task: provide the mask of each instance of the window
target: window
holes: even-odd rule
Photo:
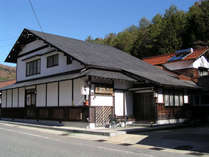
[[[58,64],[58,54],[54,54],[56,55],[48,56],[47,59],[47,68],[55,66],[59,65]]]
[[[165,94],[165,99],[164,97],[165,105],[165,106],[169,106],[169,95],[167,94]]]
[[[67,58],[67,64],[72,64],[72,57],[70,56],[65,57]]]
[[[36,104],[36,90],[34,89],[28,89],[24,92],[26,93],[26,106],[28,107],[37,105]]]
[[[40,74],[40,66],[41,68],[40,63],[41,65],[40,59],[32,61],[31,61],[27,63],[26,64],[26,76],[30,76],[38,74]]]
[[[198,69],[200,78],[202,76],[207,76],[208,74],[208,69],[206,68],[200,67]]]
[[[170,99],[169,103],[170,101],[170,106],[174,106],[174,104],[173,95],[170,95]]]
[[[175,95],[174,98],[175,102],[175,106],[179,106],[179,101],[180,103],[179,99],[179,95]]]
[[[183,106],[184,102],[183,101],[183,94],[165,94],[164,97],[165,105],[166,107],[171,106]]]

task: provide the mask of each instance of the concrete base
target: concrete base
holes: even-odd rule
[[[182,123],[186,121],[186,119],[169,119],[167,120],[159,120],[155,123],[158,125],[161,125],[174,124]]]
[[[60,123],[64,125],[63,126],[75,127],[82,128],[89,128],[90,124],[91,123],[85,122],[75,122],[65,121]]]

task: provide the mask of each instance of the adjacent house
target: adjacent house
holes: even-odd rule
[[[194,82],[199,86],[203,87],[204,89],[203,91],[199,91],[193,92],[191,96],[190,97],[190,104],[192,107],[193,117],[197,117],[201,118],[208,119],[209,103],[209,98],[208,100],[209,92],[209,86],[208,82],[209,78],[209,49],[207,46],[203,47],[194,49],[192,48],[181,50],[179,50],[174,53],[167,54],[163,55],[148,57],[147,57],[142,60],[157,67],[165,71],[172,73],[177,77],[182,80],[189,80]]]
[[[7,118],[24,118],[42,120],[72,121],[81,123],[91,128],[105,126],[114,118],[129,121],[142,121],[159,124],[172,123],[184,121],[185,117],[185,109],[189,104],[189,96],[192,92],[199,91],[200,87],[190,80],[180,80],[175,74],[159,69],[120,50],[109,46],[96,44],[57,35],[35,31],[34,30],[24,29],[8,55],[5,61],[11,63],[16,63],[17,72],[16,83],[6,87],[1,88],[2,94],[1,116]]]
[[[177,75],[180,79],[184,79],[191,80],[195,82],[197,82],[199,78],[203,76],[207,76],[209,71],[209,61],[208,63],[209,57],[209,49],[208,47],[205,47],[196,49],[191,48],[182,50],[179,50],[174,53],[167,54],[158,56],[147,57],[142,60],[157,67],[158,67],[166,71],[172,72],[173,73]]]

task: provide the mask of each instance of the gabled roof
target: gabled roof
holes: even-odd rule
[[[152,81],[150,82],[156,83],[160,85],[179,86],[184,87],[197,87],[193,82],[183,81],[184,80],[179,80],[172,75],[149,64],[118,49],[109,46],[86,42],[79,40],[61,36],[32,30],[24,29],[23,33],[24,32],[34,36],[44,41],[60,51],[68,54],[85,65],[88,66],[102,67],[110,69],[115,69],[135,75],[142,79]],[[7,58],[6,61],[15,61],[15,58],[21,50],[21,49],[14,50],[19,42],[17,41]],[[21,36],[20,36],[18,40],[21,40]]]
[[[175,56],[175,53],[171,53],[169,54],[161,55],[157,56],[147,57],[142,60],[150,64],[155,65],[161,65],[167,63],[171,57]],[[205,52],[209,50],[209,48],[207,47],[203,47],[205,48],[195,49],[194,49],[193,53],[190,54],[184,58],[178,61],[183,61],[188,60],[196,59],[203,55]],[[177,62],[177,61],[173,61],[176,62]]]

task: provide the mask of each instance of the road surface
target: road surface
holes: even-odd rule
[[[87,140],[66,136],[66,134],[60,133],[53,133],[49,131],[42,131],[34,129],[28,129],[27,127],[23,127],[0,123],[0,157],[169,157],[185,157],[185,154],[181,154],[170,152],[165,152],[153,150],[136,148],[128,146],[116,145],[108,143]]]

